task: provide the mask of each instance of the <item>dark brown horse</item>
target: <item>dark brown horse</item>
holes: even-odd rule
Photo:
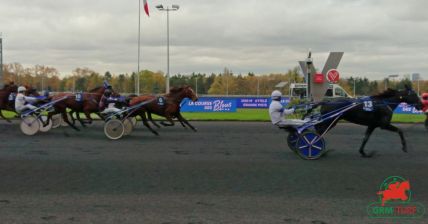
[[[358,103],[358,106],[352,109],[347,111],[336,120],[327,120],[315,126],[318,133],[321,134],[335,126],[340,119],[343,119],[356,124],[367,126],[366,133],[359,151],[363,157],[372,157],[374,153],[365,153],[364,148],[372,132],[378,127],[382,129],[398,133],[401,139],[402,147],[403,152],[407,152],[407,145],[403,133],[401,129],[391,124],[393,112],[400,103],[406,103],[413,106],[418,110],[422,110],[422,104],[420,99],[415,92],[408,86],[403,90],[397,90],[389,89],[384,92],[365,99],[338,99],[321,105],[321,114],[325,114],[340,110],[342,108],[353,103]]]
[[[11,82],[8,84],[4,85],[3,89],[0,89],[0,116],[8,122],[11,122],[11,120],[7,118],[2,114],[2,110],[13,111],[15,111],[14,106],[14,102],[11,102],[9,99],[9,95],[12,93],[17,93],[17,88],[19,87],[12,82]]]
[[[163,96],[164,102],[159,102],[158,97],[150,95],[140,96],[132,98],[130,102],[130,106],[136,105],[142,102],[149,102],[143,106],[134,114],[141,116],[144,125],[155,134],[158,135],[156,131],[151,128],[147,121],[146,113],[148,113],[150,117],[152,113],[166,118],[169,123],[161,122],[164,126],[173,126],[174,124],[173,118],[177,118],[183,126],[187,125],[195,131],[197,130],[181,115],[180,110],[180,104],[183,99],[188,98],[193,101],[197,101],[198,97],[190,86],[184,86],[186,87],[175,88],[171,88],[170,93]],[[158,125],[151,120],[153,124]]]
[[[82,100],[80,102],[75,99],[77,94],[65,93],[61,93],[56,95],[52,97],[52,100],[56,100],[63,97],[67,97],[66,99],[58,102],[54,104],[54,111],[48,114],[48,120],[55,114],[61,114],[63,119],[69,126],[78,131],[79,130],[73,123],[69,121],[67,114],[67,108],[72,109],[70,110],[77,113],[77,117],[80,121],[79,113],[82,112],[85,114],[88,123],[92,123],[92,119],[90,116],[91,113],[95,113],[99,114],[98,104],[105,90],[105,86],[94,88],[94,89],[88,92],[81,93]],[[98,116],[102,117],[101,115]]]

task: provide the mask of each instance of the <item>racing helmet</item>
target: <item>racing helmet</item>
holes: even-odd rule
[[[280,100],[282,95],[282,93],[278,90],[274,90],[271,94],[272,101],[273,100]]]
[[[19,92],[17,93],[25,92],[27,90],[25,86],[19,86],[17,90]]]
[[[112,93],[113,92],[109,89],[105,89],[104,94],[106,97],[110,97]]]

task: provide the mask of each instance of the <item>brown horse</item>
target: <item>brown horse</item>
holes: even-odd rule
[[[3,89],[0,89],[0,116],[8,122],[11,122],[11,120],[7,118],[2,114],[2,110],[13,111],[15,111],[14,106],[14,102],[10,102],[9,99],[9,95],[12,93],[16,93],[17,91],[18,86],[16,85],[12,82],[11,82],[8,84],[4,85]]]
[[[164,102],[160,103],[157,96],[148,95],[135,97],[130,101],[130,106],[133,106],[143,102],[149,102],[142,106],[139,110],[135,112],[135,116],[137,115],[141,116],[144,125],[154,134],[159,135],[156,131],[151,128],[147,121],[146,114],[144,113],[148,113],[150,117],[152,113],[166,118],[169,123],[161,122],[164,126],[173,126],[174,124],[173,118],[177,118],[184,127],[184,123],[193,129],[191,130],[197,131],[186,119],[184,119],[180,113],[180,104],[183,99],[189,98],[193,101],[197,101],[198,97],[189,85],[184,87],[176,88],[171,88],[170,93],[163,96]],[[158,125],[151,120],[153,124]]]
[[[101,117],[102,117],[99,113],[98,104],[105,90],[104,86],[95,88],[88,92],[81,93],[82,99],[79,103],[76,99],[76,94],[66,93],[61,93],[56,95],[52,97],[52,100],[56,100],[66,96],[67,98],[54,104],[54,111],[48,114],[48,120],[55,114],[61,114],[64,121],[71,127],[77,131],[79,130],[73,123],[69,121],[66,110],[68,107],[72,111],[77,113],[77,117],[80,121],[79,113],[82,112],[85,114],[88,123],[92,123],[92,119],[90,116],[91,113],[97,113]]]

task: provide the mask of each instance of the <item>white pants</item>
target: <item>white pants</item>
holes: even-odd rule
[[[279,127],[296,126],[300,126],[309,121],[311,119],[303,119],[305,120],[297,119],[285,119],[287,120],[283,120],[275,124],[275,125]]]
[[[100,113],[105,114],[111,114],[120,112],[121,110],[115,107],[109,107],[107,108],[103,111]]]
[[[26,109],[33,110],[37,109],[37,107],[30,104],[28,104],[24,105],[24,106],[20,108],[16,108],[16,110],[19,114],[20,113],[23,111],[28,110]]]

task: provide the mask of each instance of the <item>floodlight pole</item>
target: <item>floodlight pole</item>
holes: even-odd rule
[[[173,5],[172,4],[171,9],[168,5],[165,9],[162,4],[155,7],[161,11],[166,11],[167,15],[167,65],[166,84],[166,93],[169,93],[170,85],[170,52],[169,47],[170,43],[169,38],[169,11],[176,11],[180,8],[179,7],[178,5]]]
[[[139,0],[138,20],[138,55],[137,72],[136,77],[134,77],[135,85],[135,94],[138,95],[139,95],[140,85],[139,72],[140,74],[140,50],[141,52],[140,43],[141,25],[141,0]]]

